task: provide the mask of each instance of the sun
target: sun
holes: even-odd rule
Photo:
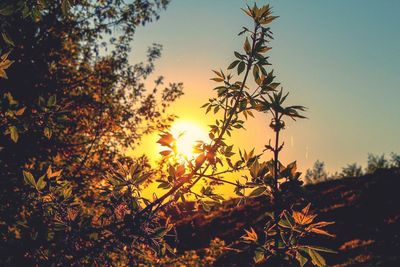
[[[176,145],[177,153],[179,157],[190,159],[194,157],[193,147],[197,141],[209,142],[208,132],[205,127],[203,127],[198,124],[194,122],[180,120],[182,121],[177,121],[171,126],[170,133],[175,137],[176,141]]]

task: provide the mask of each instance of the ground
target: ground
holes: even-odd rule
[[[400,266],[400,169],[391,169],[389,170],[379,170],[372,174],[356,178],[351,177],[329,181],[305,187],[305,201],[313,202],[313,209],[318,213],[321,220],[336,222],[328,229],[337,236],[333,238],[323,238],[313,241],[320,245],[331,248],[339,252],[335,255],[326,255],[329,266],[343,267],[352,266]],[[179,252],[193,249],[197,250],[205,247],[216,237],[223,239],[228,244],[236,241],[243,235],[244,231],[252,226],[257,230],[261,230],[266,219],[265,212],[270,210],[270,205],[259,199],[253,199],[241,206],[234,206],[234,200],[225,202],[223,207],[208,214],[194,213],[189,212],[174,215],[177,222],[177,237],[172,240]],[[245,253],[226,253],[219,258],[214,265],[221,266],[248,266],[251,261],[250,256]]]

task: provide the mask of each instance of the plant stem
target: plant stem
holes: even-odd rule
[[[278,112],[275,112],[274,120],[275,122],[275,143],[273,152],[274,154],[274,187],[273,194],[274,200],[273,204],[274,216],[274,222],[276,226],[276,230],[277,232],[275,238],[275,248],[278,253],[278,255],[280,254],[279,249],[280,229],[278,226],[281,210],[280,212],[281,206],[281,198],[279,188],[279,152],[280,152],[279,145],[279,136],[281,128],[280,124],[280,120]]]

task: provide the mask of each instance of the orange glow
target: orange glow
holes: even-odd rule
[[[190,159],[194,157],[193,148],[197,141],[209,142],[209,136],[208,138],[207,128],[203,127],[197,123],[190,121],[182,120],[178,120],[171,126],[170,133],[176,138],[176,142],[177,156],[182,159]]]

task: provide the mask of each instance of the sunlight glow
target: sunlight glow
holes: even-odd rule
[[[178,156],[190,159],[194,157],[193,148],[197,141],[209,142],[209,138],[208,136],[207,129],[194,122],[186,121],[176,121],[172,126],[170,130],[172,135],[176,138],[176,145]]]

